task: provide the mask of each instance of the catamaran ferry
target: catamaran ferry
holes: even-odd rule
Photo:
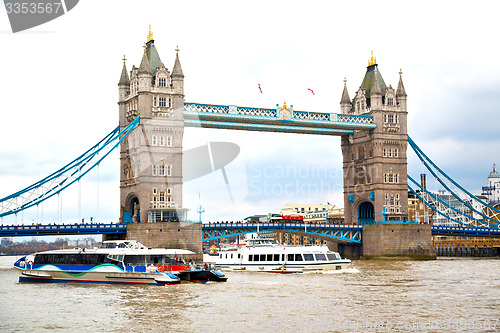
[[[203,282],[212,281],[223,282],[228,279],[221,273],[215,270],[210,270],[208,264],[203,267],[197,267],[193,264],[186,264],[182,257],[184,255],[195,254],[191,251],[179,249],[154,249],[148,248],[136,241],[128,240],[119,240],[117,241],[105,241],[101,248],[87,249],[77,248],[47,251],[34,254],[33,258],[25,256],[15,262],[14,267],[20,270],[19,282],[79,282],[117,284],[140,284],[163,285],[177,284],[183,281],[196,281]]]
[[[287,273],[294,273],[315,272],[331,270],[341,270],[350,265],[351,260],[347,259],[342,259],[338,252],[330,251],[326,245],[314,246],[286,246],[280,245],[273,240],[257,238],[245,240],[245,245],[220,250],[214,260],[216,267],[222,270],[242,270],[262,272]]]

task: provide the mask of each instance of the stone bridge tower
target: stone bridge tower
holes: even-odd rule
[[[177,51],[172,73],[162,62],[155,46],[153,36],[150,28],[141,62],[139,67],[132,66],[129,77],[124,59],[123,68],[118,85],[119,97],[119,121],[121,130],[140,115],[140,123],[120,145],[120,222],[133,222],[184,221],[186,216],[186,210],[182,208],[182,143],[184,127],[183,111],[184,101],[184,77]]]
[[[362,224],[377,221],[406,221],[408,217],[407,166],[407,98],[400,71],[399,83],[395,91],[391,85],[386,86],[372,52],[363,81],[351,101],[344,79],[344,88],[340,104],[342,114],[351,115],[372,115],[377,128],[367,131],[357,130],[351,135],[342,136],[341,143],[343,160],[345,224]]]

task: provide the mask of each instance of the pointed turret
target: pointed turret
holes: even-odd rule
[[[399,73],[400,75],[398,86],[397,89],[396,96],[402,96],[407,97],[403,83],[402,78],[402,73],[401,68]]]
[[[371,110],[378,109],[382,106],[382,92],[378,78],[379,74],[377,69],[375,68],[372,85],[370,92],[370,106]]]
[[[177,46],[176,51],[176,57],[174,65],[172,70],[171,79],[172,86],[174,89],[178,89],[178,93],[184,94],[183,85],[183,83],[184,77],[178,54],[179,50]]]
[[[172,71],[172,77],[184,78],[184,77],[178,54],[179,50],[177,46],[176,51],[176,57],[174,65]]]
[[[378,70],[378,65],[376,62],[376,58],[373,57],[373,51],[371,58],[368,62],[367,70],[364,77],[362,82],[361,87],[365,90],[367,99],[368,99],[372,96],[370,96],[375,77],[377,78],[379,84],[379,88],[382,94],[384,94],[387,88],[383,78]]]
[[[346,114],[351,110],[352,106],[350,98],[348,92],[346,84],[347,81],[345,77],[344,79],[344,87],[340,103],[341,105],[341,112],[342,114]]]
[[[126,59],[124,55],[123,62],[123,66],[120,78],[118,85],[121,86],[129,86],[130,82],[128,74],[126,67],[126,62],[125,64]]]
[[[144,52],[143,55],[138,71],[138,74],[147,74],[152,75],[151,69],[150,68],[150,64],[146,52]]]
[[[403,83],[402,78],[402,72],[400,68],[400,77],[397,89],[396,94],[397,105],[399,106],[401,110],[406,111],[407,109],[407,97]]]

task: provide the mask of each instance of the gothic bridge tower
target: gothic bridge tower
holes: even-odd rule
[[[182,208],[182,143],[184,127],[183,111],[184,101],[184,78],[177,49],[174,65],[171,73],[163,63],[155,46],[153,36],[150,28],[141,62],[139,67],[132,66],[129,77],[124,59],[123,68],[118,85],[119,97],[119,121],[121,130],[140,115],[140,123],[120,145],[120,222],[134,222],[181,221],[185,219],[186,209]]]
[[[372,52],[364,78],[353,99],[349,98],[345,79],[343,92],[340,104],[342,114],[351,115],[372,115],[377,128],[368,131],[360,130],[351,135],[342,136],[341,143],[343,160],[345,224],[360,224],[378,221],[406,221],[408,217],[407,166],[407,98],[400,71],[399,83],[395,91],[391,85],[387,86],[382,77]]]

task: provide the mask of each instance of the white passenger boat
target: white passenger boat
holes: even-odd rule
[[[257,238],[258,239],[246,239],[244,245],[220,250],[214,262],[217,268],[224,270],[241,270],[263,272],[288,273],[294,273],[315,272],[333,270],[341,270],[350,265],[351,260],[347,259],[342,259],[338,252],[330,251],[326,245],[314,246],[286,246],[280,245],[273,240]]]
[[[119,240],[117,241],[105,241],[101,248],[86,249],[78,248],[47,251],[33,254],[33,257],[23,257],[14,263],[14,267],[20,270],[19,282],[77,282],[119,284],[143,284],[162,285],[179,284],[181,280],[206,282],[207,281],[226,281],[227,279],[221,272],[209,270],[208,266],[197,269],[193,264],[189,265],[184,262],[182,255],[195,254],[189,250],[175,249],[148,248],[136,241],[128,240]]]

